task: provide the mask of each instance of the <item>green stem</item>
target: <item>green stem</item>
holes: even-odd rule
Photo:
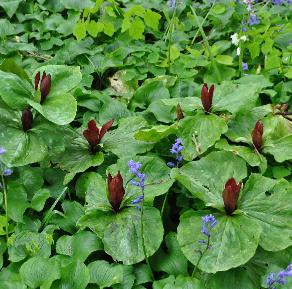
[[[213,3],[211,7],[203,20],[201,24],[203,26],[205,22],[210,14],[216,2],[217,1],[213,1]],[[200,31],[200,29],[198,29],[191,42],[191,45],[193,45],[195,40],[196,39],[198,34]]]
[[[144,235],[144,226],[143,222],[144,212],[144,200],[145,199],[143,198],[141,206],[141,231],[142,247],[143,251],[147,266],[148,266],[152,279],[153,280],[154,280],[154,276],[152,271],[148,257],[147,257],[145,244]],[[144,189],[143,191],[142,189],[143,197],[144,197]]]
[[[168,48],[167,65],[167,70],[169,74],[171,62],[170,58],[171,50],[172,39],[172,35],[174,28],[174,20],[176,13],[177,5],[175,2],[175,5],[171,20],[170,21],[168,35]]]
[[[194,277],[196,272],[197,272],[198,268],[199,265],[204,255],[207,251],[209,249],[210,243],[210,237],[208,237],[208,239],[205,250],[201,253],[200,257],[197,262],[192,273],[192,277]]]
[[[163,218],[165,208],[168,195],[169,191],[167,191],[167,192],[164,199],[161,210],[161,217]]]
[[[218,82],[221,82],[221,76],[217,66],[215,62],[214,57],[212,53],[210,43],[209,45],[208,39],[203,29],[202,24],[199,20],[197,15],[193,7],[191,5],[190,7],[194,15],[197,25],[198,26],[204,41],[204,43],[207,48],[209,56],[212,62],[212,64],[216,74]]]
[[[243,54],[241,40],[239,43],[240,52],[239,59],[239,67],[240,77],[244,76],[243,75],[243,69],[242,65],[243,59]]]
[[[5,224],[6,238],[6,242],[8,246],[9,233],[9,229],[8,212],[8,203],[6,187],[4,177],[1,173],[2,184],[3,188],[4,200],[5,216]]]

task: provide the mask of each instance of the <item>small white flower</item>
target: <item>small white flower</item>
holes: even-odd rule
[[[240,39],[241,40],[244,42],[248,39],[247,38],[244,34],[244,36],[241,36]]]
[[[236,34],[231,35],[231,43],[235,45],[236,46],[238,46],[239,42],[238,35],[238,33],[234,33]]]
[[[240,48],[238,47],[236,51],[237,56],[239,56],[241,52]]]

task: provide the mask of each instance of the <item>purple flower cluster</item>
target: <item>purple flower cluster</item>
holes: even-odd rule
[[[130,182],[132,185],[140,187],[142,191],[142,195],[141,195],[132,201],[132,205],[133,204],[137,205],[141,203],[144,198],[144,194],[145,182],[146,175],[140,172],[140,169],[142,165],[140,162],[135,163],[132,159],[128,163],[129,171],[136,176],[136,180],[132,179]],[[140,209],[140,205],[135,208]]]
[[[168,5],[171,9],[175,9],[174,8],[176,4],[176,0],[168,0],[167,5],[168,3]]]
[[[284,270],[279,272],[277,275],[272,272],[271,272],[267,278],[266,282],[268,289],[276,289],[276,287],[278,284],[282,285],[286,284],[286,277],[292,277],[292,263]]]
[[[255,13],[254,3],[255,3],[259,2],[255,0],[243,0],[243,3],[246,4],[247,12],[248,10],[249,16],[247,22],[249,26],[251,26],[256,25],[260,23],[260,21],[256,14]]]
[[[217,224],[218,223],[214,216],[211,214],[209,215],[205,215],[207,216],[202,217],[202,222],[201,233],[205,236],[207,237],[207,241],[202,239],[203,240],[199,240],[199,243],[207,246],[207,249],[211,248],[210,247],[210,240],[211,234],[210,232]]]
[[[181,154],[181,150],[182,151],[184,147],[183,148],[182,142],[180,138],[177,138],[175,142],[170,150],[170,152],[176,156],[175,162],[168,162],[167,165],[172,168],[178,166],[181,161],[182,163],[183,157]]]

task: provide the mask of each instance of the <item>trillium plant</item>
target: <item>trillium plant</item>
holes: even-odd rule
[[[292,289],[292,57],[292,4],[291,0],[271,1],[242,0],[234,1],[141,1],[85,0],[37,1],[1,1],[0,6],[0,289],[103,289],[107,288],[118,289]]]

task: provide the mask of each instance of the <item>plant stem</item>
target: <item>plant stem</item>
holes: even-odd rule
[[[212,10],[216,2],[217,1],[213,1],[213,3],[211,7],[203,20],[201,24],[203,26],[208,17]],[[193,45],[196,38],[200,30],[201,29],[198,29],[191,42],[191,45]]]
[[[194,277],[196,272],[197,272],[198,268],[199,265],[202,259],[202,258],[209,248],[210,244],[210,237],[208,237],[208,241],[207,242],[206,247],[202,253],[201,251],[201,254],[196,264],[192,273],[192,277]]]
[[[204,40],[205,46],[207,47],[208,53],[212,63],[212,65],[215,71],[217,78],[218,82],[221,82],[221,76],[217,66],[215,62],[214,56],[213,56],[211,48],[206,35],[203,29],[202,24],[199,20],[197,15],[193,7],[191,5],[190,8],[191,9],[193,14],[194,14],[197,25],[198,26],[202,36]]]
[[[9,233],[9,229],[8,212],[8,203],[6,187],[4,177],[1,173],[2,184],[3,188],[4,200],[5,216],[5,224],[6,238],[6,242],[8,246]]]
[[[144,190],[142,189],[143,198],[141,206],[141,231],[142,247],[146,263],[150,272],[152,278],[154,281],[154,276],[152,271],[148,257],[147,257],[145,244],[144,237],[144,226],[143,222],[144,212]]]
[[[169,37],[168,42],[168,48],[167,65],[167,69],[168,73],[169,73],[171,62],[170,57],[171,52],[172,36],[173,31],[174,27],[174,23],[173,25],[175,14],[176,16],[177,3],[175,3],[175,5],[171,20],[170,21],[169,29],[168,33]]]
[[[167,191],[167,192],[164,199],[161,210],[161,218],[163,218],[165,208],[168,195],[169,191]]]

